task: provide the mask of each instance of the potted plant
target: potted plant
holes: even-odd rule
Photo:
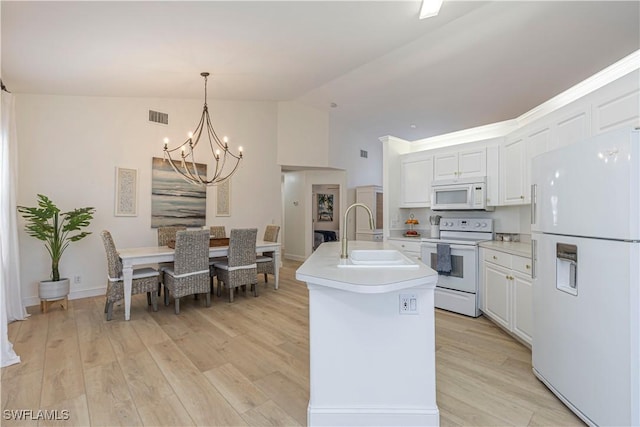
[[[51,280],[40,281],[39,296],[41,300],[53,300],[65,298],[69,292],[69,278],[60,278],[59,267],[59,262],[65,250],[71,242],[79,241],[91,233],[81,230],[89,225],[96,210],[92,207],[81,208],[66,212],[62,212],[48,197],[38,194],[38,207],[32,207],[18,206],[18,210],[26,220],[25,230],[29,235],[45,242],[45,247],[51,258]]]

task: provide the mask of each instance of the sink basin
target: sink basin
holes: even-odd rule
[[[352,250],[349,254],[349,258],[345,260],[341,260],[337,267],[344,268],[419,268],[418,264],[407,257],[398,250]]]

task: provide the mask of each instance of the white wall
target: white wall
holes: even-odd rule
[[[313,185],[324,185],[339,186],[339,203],[333,213],[339,218],[339,228],[343,227],[342,218],[347,205],[341,201],[346,200],[346,172],[330,170],[304,170],[302,171],[288,172],[284,173],[285,177],[284,189],[285,239],[284,244],[286,248],[285,258],[302,261],[312,254],[313,240],[313,228],[312,223],[314,198],[313,200]]]
[[[360,186],[374,185],[383,186],[383,166],[382,143],[378,139],[370,140],[353,131],[348,124],[342,123],[339,120],[332,118],[330,123],[329,138],[329,154],[331,167],[347,171],[347,187],[350,189]],[[364,158],[360,157],[360,150],[364,150],[368,152],[368,157]]]
[[[61,264],[61,275],[68,277],[81,276],[81,284],[72,284],[70,299],[104,293],[106,280],[106,258],[99,232],[104,229],[110,230],[118,247],[127,247],[156,245],[156,230],[151,228],[151,157],[162,157],[162,138],[167,135],[176,145],[186,137],[186,132],[195,128],[202,110],[202,102],[198,100],[80,97],[16,94],[16,110],[19,150],[18,205],[34,206],[38,192],[47,195],[63,210],[93,205],[97,211],[89,230],[94,233],[82,241],[73,243],[64,254]],[[277,145],[277,105],[270,102],[208,102],[214,128],[221,135],[228,135],[233,150],[242,144],[246,157],[231,182],[231,217],[215,217],[215,187],[208,188],[206,223],[226,225],[228,231],[231,227],[257,227],[260,235],[268,223],[280,224],[281,215],[281,178],[276,159]],[[26,235],[19,224],[22,290],[26,305],[37,304],[37,281],[50,277],[49,259],[41,242]],[[139,169],[138,217],[114,217],[114,179],[116,166]],[[147,122],[149,108],[169,113],[169,127]]]
[[[291,101],[277,103],[278,113],[278,125],[277,129],[278,135],[278,149],[277,160],[279,165],[286,166],[317,167],[329,167],[328,140],[329,118],[325,112],[305,105],[298,102]]]

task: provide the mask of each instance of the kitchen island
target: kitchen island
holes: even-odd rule
[[[436,272],[419,262],[410,261],[411,265],[384,266],[371,264],[345,266],[346,261],[340,259],[340,242],[323,243],[296,272],[296,278],[307,283],[309,294],[310,358],[310,398],[307,416],[307,425],[439,425],[439,418],[435,390],[434,291],[438,276]],[[385,243],[354,241],[349,243],[350,251],[390,250],[395,248]]]

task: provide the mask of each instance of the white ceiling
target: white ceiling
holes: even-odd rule
[[[439,16],[421,21],[417,18],[421,1],[245,1],[41,2],[1,1],[2,80],[12,92],[101,96],[203,98],[202,71],[209,71],[209,98],[236,100],[297,100],[330,112],[332,118],[344,122],[370,139],[389,134],[412,140],[514,118],[640,48],[640,2],[585,1],[506,1],[490,2],[445,0]]]

